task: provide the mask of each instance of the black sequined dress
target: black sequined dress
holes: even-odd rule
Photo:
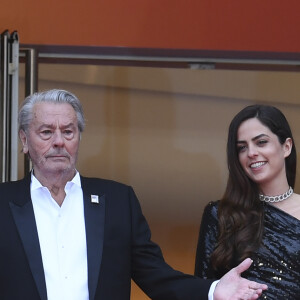
[[[251,266],[242,276],[248,279],[267,284],[268,288],[259,299],[290,300],[300,300],[300,221],[296,218],[273,206],[265,203],[264,230],[264,235],[262,245],[252,256],[253,262]],[[218,233],[218,221],[217,217],[218,201],[209,203],[206,207],[203,214],[199,236],[196,256],[195,275],[204,278],[220,278],[224,273],[215,273],[210,264],[210,256],[215,246]]]

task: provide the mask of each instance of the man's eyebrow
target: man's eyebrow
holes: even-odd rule
[[[38,129],[47,128],[52,128],[55,126],[52,124],[42,124],[42,125],[38,127]]]
[[[71,127],[77,126],[72,122],[69,123],[65,125],[61,125],[60,127],[64,128]]]
[[[47,124],[45,123],[38,127],[39,129],[46,128],[53,128],[57,126],[54,124]],[[76,126],[75,123],[71,122],[70,123],[63,125],[59,126],[62,128],[64,128]]]

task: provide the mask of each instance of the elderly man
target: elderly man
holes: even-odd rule
[[[131,187],[112,181],[81,176],[76,169],[76,163],[80,141],[80,135],[84,128],[84,119],[81,104],[75,95],[63,90],[51,90],[31,95],[26,98],[19,112],[19,133],[24,153],[28,154],[33,166],[32,172],[19,181],[0,184],[0,299],[21,300],[85,300],[89,299],[114,300],[123,300],[130,299],[130,291],[131,277],[151,299],[188,300],[207,299],[210,292],[215,299],[257,299],[266,286],[241,278],[239,274],[249,267],[251,263],[250,258],[225,275],[218,283],[201,279],[174,270],[165,263],[160,248],[150,240],[150,230],[141,210],[139,203]]]

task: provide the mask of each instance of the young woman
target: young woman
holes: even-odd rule
[[[300,196],[293,191],[295,182],[296,170],[296,150],[290,127],[284,115],[276,107],[261,105],[253,105],[245,108],[236,115],[232,121],[229,128],[227,147],[227,158],[229,174],[227,186],[223,198],[219,201],[209,203],[206,207],[203,214],[199,236],[196,256],[195,275],[206,278],[219,278],[228,270],[236,265],[246,257],[250,257],[254,261],[251,267],[242,275],[248,279],[259,281],[268,284],[268,290],[263,293],[262,299],[300,299]]]

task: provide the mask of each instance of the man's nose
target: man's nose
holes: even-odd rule
[[[62,147],[64,144],[64,138],[61,132],[60,131],[56,131],[53,136],[53,146],[60,147]]]

